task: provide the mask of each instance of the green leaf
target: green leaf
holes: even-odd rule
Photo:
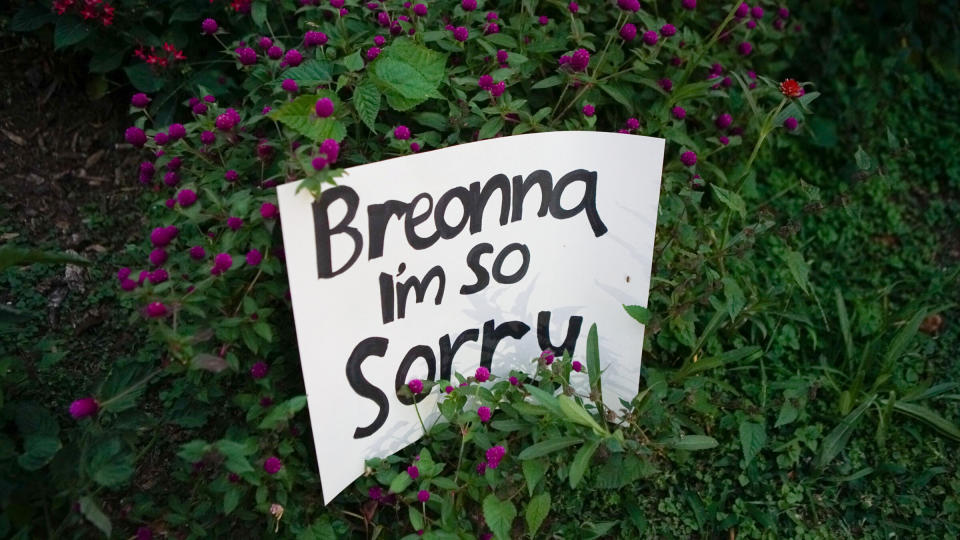
[[[571,488],[575,489],[582,479],[589,465],[592,458],[600,443],[600,440],[594,440],[581,447],[575,456],[571,464],[569,474],[569,481]]]
[[[133,466],[128,463],[117,463],[113,464],[108,464],[101,467],[95,471],[93,477],[94,481],[101,485],[108,487],[118,486],[123,484],[131,477],[134,472]]]
[[[525,385],[525,388],[536,401],[548,409],[557,417],[563,417],[564,413],[560,407],[559,403],[554,395],[543,390],[538,387],[531,385]]]
[[[270,112],[269,117],[280,122],[317,143],[321,143],[326,139],[331,138],[341,142],[346,135],[346,128],[342,123],[336,120],[335,115],[327,118],[320,118],[315,115],[315,104],[320,98],[327,97],[334,101],[335,111],[340,105],[334,93],[330,91],[322,91],[316,95],[307,95],[301,96],[279,108]]]
[[[501,131],[504,125],[504,118],[498,115],[487,120],[480,128],[478,136],[478,140],[488,139],[493,137]]]
[[[557,398],[558,403],[563,414],[567,419],[573,422],[590,428],[599,436],[609,435],[608,430],[600,425],[586,409],[569,396],[561,394]]]
[[[253,326],[254,331],[261,337],[268,342],[272,342],[273,340],[272,330],[270,325],[263,321],[257,321]]]
[[[112,525],[108,517],[102,511],[93,499],[88,496],[80,498],[79,503],[80,511],[83,516],[109,538],[112,533]]]
[[[532,86],[531,89],[542,89],[554,87],[559,85],[563,83],[563,78],[557,75],[553,75],[539,81]]]
[[[168,20],[169,24],[178,21],[195,21],[200,19],[202,15],[201,11],[196,6],[188,5],[182,5],[175,9]]]
[[[333,528],[328,516],[322,516],[315,521],[311,526],[301,531],[297,536],[297,540],[337,540],[337,535]]]
[[[894,363],[901,358],[909,345],[916,335],[923,320],[927,314],[927,309],[919,309],[913,316],[897,333],[890,342],[885,353],[881,371],[883,373],[889,373],[893,368]]]
[[[546,473],[547,465],[544,460],[529,459],[529,460],[522,461],[522,470],[527,486],[529,495],[532,496],[536,486]]]
[[[635,108],[630,98],[632,93],[628,85],[620,83],[614,83],[610,84],[600,84],[599,87],[616,101],[625,107],[628,111],[632,111]]]
[[[857,167],[862,171],[866,171],[872,168],[872,161],[869,155],[865,152],[861,146],[858,146],[857,150],[855,153],[855,159]]]
[[[589,381],[591,392],[598,396],[602,396],[601,389],[601,376],[597,324],[592,324],[588,333],[586,348],[586,359]]]
[[[250,455],[252,451],[248,449],[247,445],[233,441],[223,439],[215,443],[216,450],[226,458],[224,465],[229,471],[238,474],[242,474],[255,471],[246,456]]]
[[[235,488],[228,488],[224,495],[223,503],[222,507],[224,515],[229,515],[237,506],[240,500],[241,493],[239,489]]]
[[[668,447],[679,450],[694,451],[714,448],[718,446],[718,441],[712,437],[701,435],[687,435],[682,437],[668,440],[664,442]]]
[[[139,91],[149,93],[154,93],[160,90],[164,85],[163,79],[155,75],[148,64],[144,63],[139,63],[134,65],[125,67],[124,70],[133,86]]]
[[[49,463],[62,446],[60,439],[55,435],[33,435],[25,438],[24,443],[24,453],[18,457],[17,462],[24,469],[28,471],[36,471],[43,467]]]
[[[804,292],[809,294],[812,287],[809,281],[809,274],[810,270],[802,254],[796,251],[791,250],[786,253],[784,257],[790,272],[796,282]]]
[[[376,132],[375,125],[375,121],[381,106],[381,95],[375,84],[367,78],[355,87],[352,103],[357,112],[358,116],[371,131]]]
[[[730,209],[738,213],[742,218],[746,218],[746,205],[743,199],[735,192],[727,190],[718,186],[717,184],[711,183],[710,185],[713,192],[716,196],[718,200]]]
[[[409,487],[413,480],[411,476],[406,471],[402,471],[393,479],[388,490],[392,493],[401,493],[408,487]]]
[[[263,419],[259,425],[259,429],[273,429],[292,418],[298,412],[306,406],[307,402],[306,396],[297,396],[274,406],[270,413]]]
[[[630,316],[639,323],[644,325],[648,324],[653,314],[645,307],[637,305],[623,305],[623,307]]]
[[[26,3],[22,8],[18,10],[9,23],[8,29],[14,32],[27,32],[35,30],[50,22],[55,22],[57,17],[49,8],[45,9],[38,4],[34,3]]]
[[[960,441],[960,430],[955,424],[944,418],[932,410],[926,407],[902,401],[896,401],[893,406],[895,411],[925,423],[943,435],[955,441]]]
[[[518,459],[523,460],[528,460],[543,456],[551,453],[583,442],[583,438],[573,437],[559,437],[540,442],[527,447],[519,454]]]
[[[123,442],[118,438],[111,438],[95,444],[89,456],[87,468],[95,482],[106,487],[112,487],[120,485],[126,482],[134,472],[133,462],[134,458],[129,452],[125,452]]]
[[[411,526],[415,530],[419,530],[423,528],[424,521],[423,520],[423,515],[412,505],[408,507],[408,513]]]
[[[774,427],[777,428],[791,423],[797,419],[799,415],[799,410],[790,398],[784,400],[780,410]]]
[[[385,49],[371,65],[369,69],[374,81],[383,93],[387,95],[389,104],[409,108],[438,95],[437,90],[445,74],[446,56],[421,46],[406,38],[399,38]]]
[[[78,43],[87,37],[91,33],[91,28],[84,23],[81,18],[71,15],[64,15],[57,18],[56,26],[54,36],[54,42],[55,50]]]
[[[265,28],[267,17],[267,4],[264,2],[254,2],[251,9],[251,16],[255,25],[260,28]]]
[[[528,532],[531,538],[536,538],[536,533],[549,513],[551,504],[550,493],[544,492],[530,499],[525,510],[525,517]]]
[[[848,360],[852,360],[854,355],[853,340],[850,326],[850,322],[843,297],[839,288],[835,288],[835,292],[837,308],[841,332],[844,342],[845,353]]]
[[[355,72],[360,70],[364,67],[364,63],[363,58],[361,55],[361,51],[359,49],[343,59],[343,65],[351,72]]]
[[[126,54],[126,48],[112,48],[104,47],[97,50],[91,59],[88,68],[93,73],[106,73],[115,70],[121,65]]]
[[[482,505],[483,509],[483,516],[487,525],[498,539],[509,539],[512,523],[517,514],[515,506],[508,500],[502,501],[498,499],[496,495],[491,494],[484,498]]]
[[[23,266],[36,263],[55,264],[69,263],[72,264],[89,265],[89,261],[77,255],[29,248],[23,248],[11,246],[2,246],[0,249],[0,272],[11,266]]]
[[[332,82],[330,71],[331,67],[329,63],[319,61],[315,59],[311,59],[304,62],[297,67],[289,68],[283,72],[283,77],[292,79],[296,81],[299,87],[303,88],[315,86],[321,84],[328,84]]]
[[[764,425],[752,422],[742,421],[739,427],[739,433],[742,450],[746,464],[751,462],[765,445],[767,437]]]
[[[824,439],[819,453],[814,462],[815,466],[821,469],[826,467],[843,449],[846,445],[856,426],[869,406],[876,400],[876,393],[864,401],[855,409],[842,419],[839,425],[834,428]]]
[[[447,117],[435,112],[426,111],[413,115],[413,119],[417,122],[423,125],[442,132],[451,128]]]

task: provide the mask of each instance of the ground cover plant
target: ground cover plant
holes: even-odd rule
[[[790,70],[792,59],[857,44],[842,40],[823,50],[802,45],[810,35],[787,6],[677,2],[558,3],[394,2],[334,2],[193,4],[206,18],[162,17],[164,31],[184,33],[200,52],[148,74],[162,83],[129,91],[132,124],[122,135],[144,158],[128,181],[142,186],[148,222],[122,252],[97,263],[99,275],[118,272],[97,290],[128,307],[128,327],[149,333],[137,353],[104,366],[102,377],[48,408],[29,381],[37,374],[57,373],[60,349],[10,338],[10,344],[33,352],[26,363],[5,354],[3,464],[4,530],[30,535],[201,536],[240,531],[301,537],[436,537],[774,535],[877,535],[914,528],[947,534],[957,529],[956,468],[945,460],[957,439],[954,370],[948,354],[958,340],[948,321],[956,293],[956,259],[949,256],[952,197],[933,200],[922,213],[912,210],[916,190],[955,193],[955,175],[934,176],[918,188],[905,181],[919,147],[894,130],[877,137],[858,130],[860,149],[838,142],[850,120],[809,115],[816,89]],[[369,463],[369,473],[327,508],[321,505],[288,302],[273,185],[303,178],[318,191],[345,166],[501,135],[557,129],[602,129],[665,137],[668,141],[650,308],[629,310],[648,326],[643,391],[627,408],[627,423],[609,422],[604,410],[567,391],[570,377],[588,377],[596,393],[598,351],[592,330],[587,364],[541,355],[536,379],[478,371],[451,382],[410,381],[405,392],[445,392],[443,419],[424,440],[395,456]],[[903,64],[902,82],[881,87],[887,96],[911,86],[918,107],[950,85]],[[863,97],[834,92],[830,105],[852,116],[872,110]],[[868,23],[838,11],[828,36],[857,35]],[[890,222],[910,254],[889,253]],[[99,50],[93,31],[64,47]],[[913,232],[917,223],[947,230],[932,239]],[[2,277],[13,291],[31,278],[7,271]],[[860,73],[850,87],[877,88],[877,81]],[[137,20],[118,3],[114,21]],[[23,308],[43,299],[11,296]],[[198,79],[194,73],[209,67],[220,75]],[[845,172],[842,183],[824,170]]]

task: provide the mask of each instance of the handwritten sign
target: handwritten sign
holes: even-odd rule
[[[365,459],[388,456],[420,438],[423,433],[411,400],[396,393],[409,379],[455,380],[455,373],[472,374],[481,365],[504,377],[513,369],[533,373],[531,359],[547,348],[584,360],[587,331],[594,322],[599,326],[604,401],[613,404],[632,399],[638,390],[643,330],[622,308],[623,304],[647,305],[664,140],[614,133],[554,132],[492,139],[350,168],[337,186],[326,187],[317,199],[294,183],[278,187],[287,265],[300,354],[325,503],[331,500],[363,473]],[[428,426],[437,419],[436,391],[417,404]],[[587,375],[574,374],[574,384],[588,389]]]

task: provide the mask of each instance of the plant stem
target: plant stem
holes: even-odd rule
[[[416,413],[424,434],[424,435],[428,434],[424,424],[416,402],[414,402],[414,405]]]

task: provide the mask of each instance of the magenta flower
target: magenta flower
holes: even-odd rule
[[[143,108],[147,107],[151,100],[145,93],[136,93],[131,98],[131,106],[138,108]]]
[[[673,85],[672,81],[668,78],[663,78],[658,80],[658,85],[666,92],[671,92]]]
[[[285,91],[289,93],[294,93],[298,92],[299,88],[295,80],[290,78],[286,78],[281,84],[281,88]]]
[[[506,85],[505,81],[500,81],[491,87],[489,91],[492,97],[496,98],[502,95],[505,91]]]
[[[585,71],[589,64],[590,58],[589,51],[582,48],[576,50],[571,57],[570,61],[570,65],[573,70],[578,72]]]
[[[739,54],[743,56],[747,56],[751,54],[752,50],[752,45],[748,42],[743,42],[739,44],[737,49]]]
[[[658,41],[658,34],[654,31],[650,30],[643,34],[643,42],[646,44],[651,46],[656,44]]]
[[[162,248],[155,248],[149,255],[149,259],[150,263],[154,266],[158,266],[163,264],[167,260],[168,256],[167,252]]]
[[[686,151],[681,154],[680,161],[686,166],[691,167],[696,164],[697,160],[697,154],[691,151]]]
[[[218,29],[218,24],[213,18],[208,18],[203,20],[201,24],[201,28],[203,32],[209,35],[216,33]]]
[[[215,126],[221,131],[227,132],[232,130],[237,123],[233,115],[224,113],[219,115],[218,115],[215,121]]]
[[[580,361],[573,361],[571,365],[573,371],[577,372],[581,372],[583,367]]]
[[[366,58],[369,62],[375,59],[380,55],[381,49],[378,47],[372,47],[367,50],[366,54]]]
[[[132,125],[131,127],[127,128],[124,134],[125,141],[136,147],[142,147],[147,141],[146,135],[143,130]]]
[[[428,12],[427,6],[423,3],[419,3],[413,6],[413,10],[415,15],[422,17],[426,16]]]
[[[420,490],[418,493],[417,497],[418,501],[422,503],[426,503],[430,498],[430,493],[426,490]]]
[[[729,144],[729,138],[726,136],[720,136],[718,139],[721,144],[725,146]]]
[[[639,128],[639,120],[636,118],[632,118],[632,117],[627,119],[625,125],[627,129],[631,130],[635,130]]]
[[[232,216],[227,219],[227,225],[231,230],[235,231],[241,228],[243,224],[243,220],[241,218]]]
[[[454,390],[453,386],[449,385],[447,385],[444,390],[445,393],[448,394],[452,393],[453,389]]]
[[[732,117],[729,113],[724,113],[720,115],[715,119],[715,124],[717,128],[722,130],[727,128],[731,125],[732,121]]]
[[[206,254],[203,246],[197,245],[192,247],[188,251],[188,253],[191,258],[195,260],[200,260],[204,258]]]
[[[582,113],[587,117],[592,117],[595,113],[595,108],[594,106],[590,104],[585,104],[582,109]]]
[[[121,289],[128,292],[134,290],[138,285],[136,282],[130,279],[123,279],[121,282]]]
[[[671,111],[675,119],[683,120],[686,116],[686,112],[684,108],[679,106],[674,106]]]
[[[264,362],[258,360],[250,369],[250,375],[255,379],[261,379],[266,377],[269,369],[268,365]]]
[[[509,54],[506,50],[502,50],[498,50],[496,54],[497,62],[501,64],[508,64]]]
[[[99,409],[99,404],[95,398],[91,397],[74,400],[69,407],[69,413],[73,418],[78,420],[96,414]]]
[[[490,378],[490,372],[488,368],[481,366],[477,368],[475,374],[475,378],[477,382],[487,382]]]
[[[159,268],[149,273],[148,279],[151,284],[159,284],[164,282],[169,279],[169,275],[166,270]]]
[[[233,182],[237,181],[239,177],[238,173],[234,170],[230,169],[232,170],[227,170],[224,175],[224,179],[228,182]]]
[[[640,4],[639,0],[618,0],[617,5],[622,9],[626,11],[637,12],[640,8]]]
[[[519,385],[519,381],[517,377],[513,376],[510,376],[509,379],[510,384],[514,386],[518,386]]]
[[[284,61],[288,66],[292,67],[296,67],[300,65],[303,61],[303,57],[301,53],[295,49],[291,49],[287,51],[284,57]]]
[[[778,10],[778,16],[783,19],[785,19],[789,18],[790,12],[788,8],[784,7],[780,7]]]
[[[329,162],[333,163],[337,161],[340,149],[339,143],[334,139],[326,139],[320,146],[319,151],[324,154]]]
[[[383,47],[386,43],[386,39],[383,35],[378,35],[374,37],[374,45],[377,47]]]
[[[783,124],[785,129],[792,131],[798,128],[798,120],[794,117],[789,117],[785,119]]]
[[[273,44],[273,40],[266,36],[264,36],[258,39],[257,44],[260,49],[265,50],[269,49]]]
[[[695,0],[682,0],[681,5],[684,9],[690,10],[694,10],[695,9],[697,4]]]
[[[322,32],[318,31],[307,31],[304,36],[304,46],[306,47],[321,46],[327,43],[328,39],[328,36]]]
[[[483,423],[489,422],[492,416],[492,412],[490,408],[486,406],[479,407],[477,412],[480,419]]]
[[[568,9],[570,13],[577,14],[579,10],[579,6],[577,2],[573,1],[571,1],[568,5]]]
[[[494,84],[493,76],[489,74],[485,74],[478,78],[478,86],[482,89],[486,90],[490,90]]]
[[[192,205],[196,202],[197,198],[197,194],[193,190],[187,189],[183,189],[178,192],[176,198],[181,207],[188,207]]]
[[[478,475],[484,475],[486,471],[487,467],[487,463],[482,461],[478,463],[476,467],[476,471]]]
[[[498,463],[502,460],[506,453],[506,449],[502,446],[498,445],[490,448],[485,452],[485,457],[489,463]],[[496,468],[495,466],[491,468]]]
[[[746,26],[747,28],[752,30],[752,29],[756,28],[757,25],[756,21],[752,20],[749,20],[746,24]]]
[[[159,302],[153,302],[147,305],[146,312],[147,316],[153,318],[160,318],[166,316],[168,312],[167,307],[163,303]]]
[[[256,52],[253,48],[247,47],[241,47],[235,50],[238,59],[241,64],[245,66],[256,64],[257,60],[257,56]]]
[[[465,42],[469,36],[469,32],[467,28],[463,26],[453,28],[453,35],[454,39],[460,42]]]
[[[677,28],[673,25],[668,23],[661,27],[660,32],[661,36],[665,38],[671,37],[677,33]]]
[[[416,153],[420,151],[421,150],[421,146],[418,142],[413,142],[410,144],[410,148],[411,152]]]
[[[751,17],[758,20],[763,18],[764,14],[764,9],[759,5],[754,5],[751,10]]]
[[[201,143],[205,145],[209,145],[214,143],[216,139],[216,135],[213,131],[205,130],[200,134]]]
[[[267,51],[267,55],[270,59],[275,60],[279,60],[283,55],[283,50],[280,46],[274,45],[269,47]]]
[[[168,130],[169,138],[174,141],[186,137],[186,132],[185,127],[181,124],[175,123],[169,126]]]
[[[277,217],[278,211],[278,207],[272,203],[268,202],[264,202],[260,208],[260,214],[263,219],[272,219]]]
[[[158,146],[162,146],[166,145],[169,141],[169,137],[166,133],[162,132],[157,132],[154,136],[154,141]]]
[[[382,496],[382,488],[379,486],[373,486],[368,489],[368,498],[375,500],[379,500]]]
[[[464,10],[469,12],[474,11],[477,7],[477,0],[461,0],[461,6]]]
[[[411,479],[416,479],[419,475],[419,471],[417,467],[413,465],[412,465],[407,468],[407,472]]]
[[[117,278],[120,282],[121,281],[128,278],[131,274],[131,269],[127,267],[123,267],[118,270],[117,274]]]
[[[157,247],[164,247],[170,243],[178,234],[179,230],[176,226],[168,226],[166,227],[158,227],[153,229],[150,236],[151,243]]]
[[[540,357],[546,365],[552,364],[555,359],[555,352],[551,349],[546,349],[541,352]]]
[[[262,261],[263,257],[260,251],[254,248],[249,251],[246,255],[246,261],[247,265],[251,266],[255,266],[259,265]]]
[[[331,99],[325,97],[318,100],[315,105],[315,111],[318,117],[325,118],[331,116],[334,112],[334,105]]]
[[[318,171],[323,169],[327,166],[327,162],[326,158],[319,156],[314,157],[311,163],[313,168]]]
[[[637,30],[636,26],[632,23],[627,23],[619,30],[619,36],[626,41],[631,41],[635,38],[637,34]]]
[[[423,382],[419,379],[413,379],[408,382],[408,388],[414,395],[418,395],[422,392],[424,387]]]
[[[211,275],[219,275],[230,269],[232,267],[233,261],[232,257],[227,253],[219,253],[214,258],[214,264],[211,270]]]
[[[745,17],[749,14],[750,10],[750,6],[744,2],[736,9],[735,15],[737,18],[741,18]]]
[[[271,456],[265,460],[263,467],[268,474],[273,475],[280,471],[283,465],[280,459],[274,456]]]
[[[410,129],[403,125],[399,125],[394,129],[393,134],[396,139],[401,140],[406,140],[410,138],[411,134]]]

